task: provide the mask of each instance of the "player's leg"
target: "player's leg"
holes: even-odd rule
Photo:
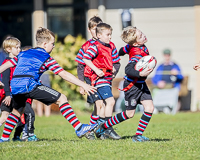
[[[11,133],[19,121],[20,119],[21,114],[23,114],[23,108],[25,107],[25,103],[26,99],[24,96],[25,95],[13,95],[12,101],[12,105],[13,109],[11,113],[9,115],[4,126],[3,134],[2,135],[0,141],[1,142],[9,141],[9,138]]]
[[[35,118],[35,114],[32,108],[30,103],[26,102],[26,105],[24,113],[25,117],[25,125],[26,127],[23,133],[22,140],[25,141],[37,141],[38,139],[34,133],[34,128],[35,130],[34,126]]]
[[[25,125],[25,123],[23,123],[21,119],[20,119],[15,129],[14,136],[12,140],[15,141],[21,141],[20,137],[22,132]],[[24,114],[23,113],[23,115],[24,115]]]
[[[6,121],[6,120],[8,117],[10,113],[6,111],[2,111],[1,113],[0,122],[0,126],[2,126]]]
[[[74,128],[77,135],[80,138],[86,134],[87,132],[93,130],[95,127],[96,129],[97,124],[92,125],[82,124],[78,119],[72,108],[68,102],[67,97],[63,94],[62,94],[51,88],[43,85],[39,85],[41,86],[36,87],[33,91],[29,93],[31,99],[35,99],[38,100],[47,105],[49,105],[56,102],[59,106],[59,110],[60,110],[64,118],[69,121],[69,122],[73,127]]]
[[[152,99],[151,94],[146,84],[143,84],[143,89],[142,87],[143,94],[141,96],[140,101],[141,99],[141,104],[142,104],[144,108],[144,112],[141,117],[139,122],[137,130],[135,136],[134,135],[132,139],[135,143],[135,141],[149,141],[149,138],[143,136],[143,132],[144,132],[150,121],[154,110],[154,107]]]
[[[13,112],[9,114],[9,115],[4,126],[4,128],[3,133],[1,137],[0,142],[9,141],[9,138],[11,133],[19,121],[20,119],[20,114],[16,109],[16,112],[14,108],[13,111]]]
[[[0,126],[2,126],[6,121],[6,120],[11,112],[12,112],[13,108],[12,107],[12,99],[11,102],[10,106],[8,106],[2,102],[1,105],[1,113],[0,122]]]
[[[113,109],[115,102],[115,101],[112,94],[111,88],[109,86],[106,86],[98,88],[97,92],[99,93],[103,100],[104,98],[105,102],[105,122],[106,122],[110,119],[112,118]],[[108,127],[103,135],[107,136],[113,139],[120,139],[121,137],[116,133],[112,127],[112,125]],[[98,131],[96,131],[96,135],[98,136],[103,134],[98,133]],[[106,138],[105,136],[104,138]]]

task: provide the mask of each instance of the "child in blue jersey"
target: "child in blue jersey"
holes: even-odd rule
[[[51,70],[55,74],[57,74],[65,80],[77,85],[82,86],[87,93],[96,91],[96,88],[88,85],[84,83],[68,72],[67,72],[62,68],[59,65],[50,55],[50,54],[54,47],[55,40],[55,36],[53,32],[45,28],[40,27],[37,31],[36,36],[37,47],[26,51],[20,52],[18,56],[13,58],[1,66],[0,67],[0,73],[1,73],[8,68],[16,66],[11,83],[11,91],[13,98],[14,108],[12,112],[8,117],[5,124],[2,137],[1,136],[0,142],[9,141],[10,134],[18,122],[20,117],[23,112],[19,112],[19,108],[24,108],[27,98],[35,99],[47,105],[54,103],[59,104],[59,108],[62,114],[69,122],[73,127],[78,137],[80,138],[90,131],[94,129],[98,124],[91,125],[83,124],[79,121],[69,103],[66,96],[51,88],[46,86],[42,85],[39,80],[41,75],[47,70]],[[1,82],[0,84],[1,88],[3,85]]]
[[[135,27],[130,26],[128,27],[123,29],[123,31],[121,37],[124,42],[128,43],[130,49],[129,52],[129,62],[127,66],[125,68],[125,75],[126,73],[124,84],[125,97],[125,101],[126,111],[117,114],[102,124],[97,127],[96,132],[98,133],[107,135],[107,128],[120,123],[134,116],[137,104],[141,103],[142,104],[144,108],[144,112],[139,122],[139,124],[137,130],[135,134],[132,138],[133,142],[140,142],[149,141],[149,138],[142,136],[146,128],[149,123],[152,116],[153,110],[154,112],[154,107],[152,99],[151,94],[145,82],[146,77],[152,72],[152,69],[150,69],[144,70],[140,72],[136,70],[135,71],[135,66],[139,59],[149,54],[147,49],[144,45],[147,41],[146,37],[140,30]]]
[[[110,119],[108,118],[112,117],[113,109],[115,101],[113,97],[111,88],[111,84],[113,77],[113,73],[116,72],[115,65],[115,64],[119,64],[120,58],[119,58],[117,50],[114,44],[110,41],[111,39],[112,30],[111,26],[105,23],[100,23],[99,25],[98,23],[96,30],[96,34],[98,39],[92,44],[84,54],[83,59],[87,66],[85,68],[84,75],[89,78],[92,84],[96,87],[97,87],[97,92],[94,94],[96,98],[97,97],[99,102],[103,103],[104,100],[106,102],[105,111],[105,120]],[[114,131],[112,127],[111,127],[107,130],[108,132],[108,137],[112,138],[113,139],[120,139],[121,137]],[[97,137],[99,137],[98,133],[97,135],[96,133]]]

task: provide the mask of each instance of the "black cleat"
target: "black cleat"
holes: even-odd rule
[[[98,125],[95,129],[94,132],[97,138],[98,138],[102,137],[100,136],[104,134],[105,130],[103,127],[104,123],[98,123]]]
[[[117,140],[121,139],[121,137],[115,132],[113,128],[108,128],[110,129],[106,129],[104,133],[105,136],[107,136],[112,139]]]

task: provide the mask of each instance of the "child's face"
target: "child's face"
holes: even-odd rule
[[[20,46],[21,48],[21,46],[22,45],[18,44],[14,47],[8,48],[7,51],[9,52],[9,56],[12,57],[14,57],[18,55],[21,50]]]
[[[47,43],[45,43],[45,49],[47,53],[51,53],[51,52],[55,46],[54,42],[55,44],[55,39],[52,35],[51,38],[49,42]]]
[[[89,31],[91,35],[93,38],[97,38],[96,33],[96,26],[91,29],[89,29]]]
[[[142,45],[147,42],[147,40],[146,35],[139,30],[137,28],[136,33],[136,38],[137,36],[136,41],[138,41],[134,44],[137,45]]]
[[[100,39],[99,40],[105,43],[109,43],[111,39],[112,31],[110,29],[107,29],[103,30],[103,31],[100,35],[100,33],[96,36]]]

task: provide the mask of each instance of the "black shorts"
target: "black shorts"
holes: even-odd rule
[[[14,106],[12,106],[16,109],[20,108],[21,107],[25,107],[27,98],[29,98],[37,100],[47,105],[49,105],[56,102],[60,97],[61,95],[62,94],[57,91],[49,87],[42,85],[40,85],[35,88],[35,89],[30,92],[25,94],[21,94],[13,95]]]
[[[98,95],[95,93],[93,94],[89,93],[91,94],[87,96],[87,102],[92,104],[96,102],[94,101],[100,100]],[[91,80],[87,77],[85,77],[85,80],[87,84],[91,85]]]
[[[10,113],[11,113],[14,107],[14,103],[15,104],[13,99],[12,97],[11,102],[9,106],[6,105],[2,102],[0,107],[1,111],[6,111]],[[22,112],[23,111],[23,107],[21,107],[17,109],[19,110],[17,111]]]
[[[152,97],[150,92],[146,84],[147,83],[136,83],[136,84],[132,86],[129,90],[125,92],[125,102],[126,110],[134,110],[136,108],[137,104],[141,104],[140,102],[144,100],[152,100]],[[126,79],[124,83],[124,88],[130,83]]]

